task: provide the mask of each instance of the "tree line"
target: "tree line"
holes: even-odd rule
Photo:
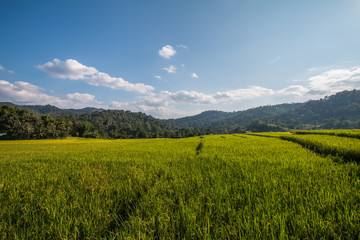
[[[157,119],[143,113],[133,113],[129,111],[115,110],[110,110],[95,112],[88,114],[73,114],[62,116],[37,115],[26,110],[1,104],[0,109],[0,135],[1,139],[50,139],[72,137],[121,139],[132,138],[179,138],[196,136],[214,133],[212,129],[208,129],[196,128],[192,129],[188,128],[178,128],[169,124],[164,120]]]
[[[322,129],[347,129],[360,128],[360,89],[352,91],[344,91],[319,100],[312,100],[305,103],[287,104],[260,107],[238,112],[229,113],[218,111],[208,111],[195,116],[177,119],[161,120],[145,114],[119,110],[108,110],[89,108],[78,110],[62,110],[50,105],[44,106],[18,106],[0,105],[0,139],[32,139],[76,137],[95,138],[179,138],[211,134],[226,134],[241,133],[245,131],[259,132]],[[23,107],[28,108],[32,113]],[[49,114],[40,113],[45,112]]]

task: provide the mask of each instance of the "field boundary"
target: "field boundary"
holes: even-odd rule
[[[309,150],[318,154],[323,157],[331,157],[333,161],[338,162],[353,162],[359,164],[360,162],[360,154],[356,152],[350,151],[342,152],[337,149],[334,147],[317,144],[311,141],[307,141],[302,139],[299,139],[294,136],[271,136],[271,135],[251,133],[250,135],[259,137],[274,138],[278,138],[285,141],[289,141],[298,144],[304,148],[309,149]],[[341,137],[346,137],[345,135],[341,136],[333,134],[327,134],[323,133],[325,134],[312,134],[315,135],[319,135]],[[301,135],[313,135],[310,133],[306,133],[304,134],[298,134]],[[356,137],[351,137],[349,138],[354,138],[359,139]],[[293,133],[291,133],[295,135],[297,134]]]
[[[359,163],[359,161],[360,157],[358,153],[350,151],[344,152],[339,151],[335,148],[318,144],[313,143],[313,142],[295,138],[296,137],[286,136],[280,136],[279,138],[283,140],[293,142],[298,144],[305,148],[306,148],[324,157],[331,156],[334,161],[339,162],[352,162]]]
[[[327,132],[309,131],[292,131],[291,133],[295,135],[325,135],[341,137],[351,138],[360,139],[360,134],[358,133],[348,133],[332,131]]]

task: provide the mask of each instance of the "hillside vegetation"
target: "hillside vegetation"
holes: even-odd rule
[[[76,137],[97,138],[157,138],[162,137],[175,138],[194,136],[207,133],[206,131],[175,128],[164,121],[147,115],[143,113],[133,113],[129,111],[115,110],[106,110],[99,112],[94,112],[90,114],[80,114],[62,115],[54,117],[47,115],[38,116],[26,110],[12,107],[3,104],[0,108],[0,138],[5,139],[47,139],[64,138],[70,136]]]
[[[294,129],[298,126],[299,129],[304,129],[306,126],[317,129],[337,129],[360,128],[360,90],[355,90],[351,91],[345,91],[317,100],[309,101],[302,105],[288,112],[276,116],[270,119],[271,122]]]
[[[195,116],[188,117],[170,120],[167,121],[175,126],[182,127],[188,127],[193,128],[197,127],[206,128],[213,128],[217,132],[233,132],[235,133],[239,131],[239,128],[243,128],[247,125],[254,120],[270,117],[274,116],[278,114],[285,113],[303,104],[299,103],[295,103],[293,104],[283,104],[272,106],[263,106],[243,111],[233,112],[229,113],[220,111],[207,111]]]
[[[337,162],[330,156],[320,155],[296,143],[278,138],[291,133],[269,134],[260,136],[244,135],[220,135],[196,137],[183,139],[121,140],[93,140],[85,139],[0,141],[0,239],[210,239],[358,239],[360,226],[360,168],[358,164]],[[345,137],[316,135],[322,141],[328,143]],[[352,148],[346,140],[340,149]],[[360,141],[351,137],[351,141]]]
[[[71,109],[60,109],[49,105],[43,106],[19,106],[8,103],[0,107],[0,136],[10,139],[49,138],[72,136],[96,138],[154,138],[163,137],[178,138],[196,136],[207,134],[242,133],[246,131],[259,132],[276,132],[298,130],[323,129],[349,129],[360,128],[360,90],[344,91],[318,100],[314,100],[303,103],[282,104],[273,106],[264,106],[243,111],[229,113],[220,111],[207,111],[194,116],[177,119],[161,120],[145,114],[119,110],[107,110],[91,108],[86,108],[77,110]]]
[[[339,129],[360,128],[360,90],[355,90],[351,91],[344,91],[324,98],[319,100],[312,100],[305,103],[301,103],[283,104],[271,106],[265,106],[237,112],[229,113],[218,111],[205,112],[195,116],[171,120],[170,123],[180,127],[201,127],[211,128],[218,133],[233,133],[240,132],[238,129],[254,131],[285,131],[297,129]]]

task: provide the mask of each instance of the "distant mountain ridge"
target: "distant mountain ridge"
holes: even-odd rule
[[[293,128],[294,126],[305,125],[324,128],[360,128],[360,90],[354,90],[350,91],[343,91],[330,96],[327,96],[319,100],[311,100],[298,107],[293,109],[286,113],[280,114],[268,119],[270,122],[289,127],[289,128]]]
[[[20,105],[14,104],[10,102],[0,102],[0,105],[5,105],[18,108],[27,110],[35,114],[36,115],[44,115],[57,116],[62,115],[83,114],[90,114],[97,111],[100,112],[106,110],[104,109],[98,108],[88,107],[81,109],[62,109],[55,106],[49,105]]]
[[[242,130],[263,131],[286,131],[294,129],[351,128],[360,128],[360,90],[354,90],[350,91],[343,91],[330,96],[327,96],[319,100],[311,100],[304,103],[296,103],[282,104],[270,106],[263,106],[241,111],[231,113],[219,111],[207,111],[194,116],[167,120],[176,127],[203,128],[211,128],[218,132],[224,133],[238,132]]]
[[[257,131],[287,131],[297,129],[315,129],[360,128],[360,90],[354,90],[340,92],[330,96],[327,96],[319,100],[311,100],[304,103],[288,103],[276,105],[263,106],[241,111],[230,112],[216,111],[206,111],[197,115],[174,119],[163,120],[161,122],[154,122],[154,125],[160,125],[164,128],[163,124],[168,124],[173,127],[165,127],[165,129],[194,129],[199,132],[212,133],[231,133],[242,132],[246,130]],[[113,117],[111,121],[122,121],[122,119],[117,117],[117,110],[106,110],[98,108],[68,109],[62,109],[49,105],[42,106],[38,105],[18,105],[10,103],[0,103],[10,106],[28,110],[37,115],[42,115],[46,114],[56,117],[60,116],[93,115],[96,112],[102,112],[105,114],[96,115],[98,120],[109,114]],[[159,119],[151,117],[154,121]],[[132,112],[126,111],[127,115]],[[76,116],[71,119],[78,119]],[[126,118],[131,120],[131,117]],[[114,111],[114,114],[110,113]]]
[[[209,110],[211,111],[205,111],[199,114],[192,116],[185,117],[176,119],[168,119],[167,121],[172,124],[179,127],[188,127],[192,128],[201,127],[208,127],[212,125],[228,119],[233,116],[238,112],[226,112],[214,110]]]
[[[200,127],[204,128],[209,127],[218,128],[222,126],[232,126],[233,128],[237,128],[246,124],[250,122],[255,119],[276,116],[274,115],[285,113],[304,104],[305,103],[293,103],[289,104],[284,104],[264,106],[257,107],[242,111],[233,112],[211,111],[206,111],[197,115],[183,118],[175,119],[168,120],[168,122],[178,127],[188,127],[193,128]]]

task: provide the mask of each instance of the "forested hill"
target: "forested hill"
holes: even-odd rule
[[[240,132],[241,130],[262,131],[286,131],[294,129],[322,129],[355,128],[360,128],[360,90],[354,90],[350,91],[344,91],[324,98],[319,100],[311,100],[304,103],[299,103],[283,104],[271,106],[265,106],[254,108],[248,110],[229,113],[218,111],[208,111],[194,116],[169,120],[167,121],[177,127],[190,127],[211,128],[215,132],[227,133]]]
[[[360,128],[360,90],[354,90],[350,91],[346,91],[340,92],[334,95],[328,96],[322,99],[309,101],[298,107],[286,113],[280,114],[268,119],[269,122],[285,127],[293,129],[296,128],[302,129],[307,127],[312,128],[334,129],[341,128]]]
[[[156,138],[163,137],[172,138],[187,137],[209,133],[204,131],[176,128],[169,124],[164,120],[157,119],[143,113],[134,113],[129,111],[117,110],[111,110],[97,111],[90,114],[82,114],[58,115],[54,117],[47,115],[43,115],[39,116],[32,113],[27,110],[0,104],[0,139],[33,139],[56,138],[62,138],[70,136],[76,137],[99,138]]]
[[[180,127],[188,128],[188,127],[192,128],[201,127],[207,127],[218,124],[222,121],[227,119],[237,114],[239,112],[228,112],[218,111],[212,110],[214,111],[206,111],[194,116],[185,117],[177,119],[171,119],[167,120],[168,122],[169,123],[175,126]]]
[[[185,127],[196,128],[194,127],[206,128],[210,127],[216,129],[220,131],[231,131],[240,127],[242,127],[249,123],[253,120],[262,118],[275,116],[279,114],[284,113],[303,105],[303,103],[293,103],[291,104],[283,104],[271,106],[263,106],[242,111],[235,112],[209,111],[204,112],[200,114],[194,116],[168,120],[168,122],[178,127]]]
[[[54,117],[56,116],[63,115],[84,114],[90,114],[97,111],[104,111],[104,109],[89,107],[81,109],[61,109],[57,107],[50,105],[18,105],[8,102],[0,102],[0,105],[5,105],[18,108],[27,110],[34,114],[39,116],[42,115],[49,115]]]
[[[107,110],[92,108],[86,108],[78,110],[72,109],[60,109],[51,105],[41,106],[19,106],[9,103],[4,104],[0,103],[0,137],[11,139],[40,138],[53,138],[71,136],[102,138],[131,138],[184,137],[215,133],[240,133],[246,131],[286,131],[300,129],[319,129],[360,128],[360,89],[351,91],[345,91],[317,100],[313,100],[303,103],[282,104],[273,106],[265,106],[237,112],[207,111],[195,116],[177,119],[161,120],[145,114],[119,110]]]
[[[141,138],[164,137],[173,137],[175,134],[175,130],[173,126],[169,125],[166,121],[158,119],[140,112],[136,113],[128,111],[118,110],[104,110],[106,111],[96,112],[89,114],[73,115],[63,118],[67,121],[70,121],[74,123],[82,122],[86,124],[89,132],[97,134],[99,137],[112,138]]]

